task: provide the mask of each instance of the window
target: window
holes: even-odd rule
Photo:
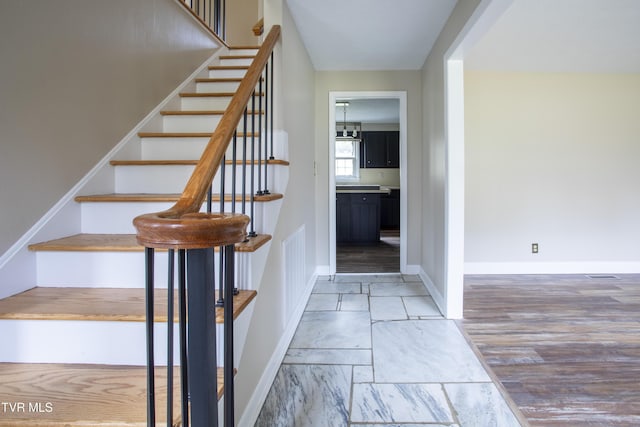
[[[351,139],[337,139],[335,145],[335,176],[343,178],[359,178],[359,140]]]

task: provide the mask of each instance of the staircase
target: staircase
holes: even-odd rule
[[[36,253],[38,287],[0,300],[0,334],[3,338],[0,355],[0,426],[147,426],[147,359],[145,343],[145,248],[138,243],[132,221],[138,215],[169,209],[177,200],[256,52],[256,48],[230,48],[221,54],[163,110],[121,153],[140,153],[134,158],[113,158],[108,173],[113,174],[113,191],[103,194],[78,194],[80,233],[32,245],[28,248]],[[253,196],[255,204],[249,227],[256,236],[235,245],[237,295],[233,299],[234,339],[234,368],[241,369],[238,365],[270,244],[270,233],[275,226],[288,175],[288,163],[284,158],[267,159],[260,162],[268,164],[268,193]],[[174,369],[173,414],[169,423],[164,409],[167,399],[166,340],[168,315],[167,268],[168,251],[156,248],[154,329],[157,337],[155,347],[156,425],[181,425],[178,369]],[[232,167],[226,167],[214,177],[212,199],[213,211],[249,209],[250,197],[215,194],[222,181],[231,182]],[[223,308],[216,310],[217,336],[222,337]],[[276,139],[275,156],[286,153],[285,142]],[[243,120],[252,120],[264,113],[255,106]],[[217,346],[218,362],[223,361],[224,346],[220,338]],[[221,366],[218,370],[218,398],[223,394]],[[259,163],[248,156],[236,160],[235,164]],[[245,123],[241,120],[237,136],[247,134]],[[173,345],[173,360],[179,360],[180,346]],[[173,318],[178,321],[177,295],[174,300]]]

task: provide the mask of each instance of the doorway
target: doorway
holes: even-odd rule
[[[406,192],[401,190],[406,189],[406,92],[329,92],[329,169],[330,267],[331,273],[400,273],[406,271]]]

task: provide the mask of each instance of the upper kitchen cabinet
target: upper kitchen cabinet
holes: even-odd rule
[[[399,168],[399,131],[363,131],[361,145],[361,162],[360,166],[366,168]]]

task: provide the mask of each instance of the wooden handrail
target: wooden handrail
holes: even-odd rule
[[[246,226],[250,219],[246,215],[236,214],[205,214],[199,212],[209,188],[252,95],[266,65],[280,36],[280,26],[276,25],[269,32],[233,97],[228,107],[211,137],[180,198],[172,208],[162,212],[142,215],[135,218],[133,222],[137,230],[137,241],[146,247],[184,249],[211,247],[236,243],[244,240]]]
[[[260,36],[263,34],[264,30],[264,19],[262,18],[260,18],[257,22],[252,28],[252,30],[255,36]]]

